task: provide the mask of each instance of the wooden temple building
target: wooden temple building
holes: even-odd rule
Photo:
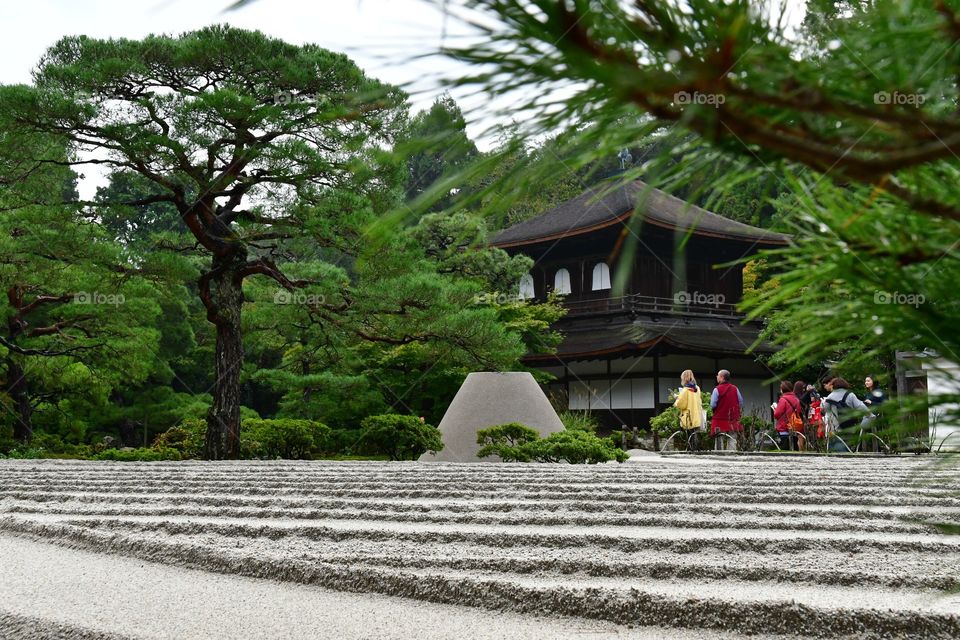
[[[520,297],[542,300],[552,291],[562,294],[568,313],[557,325],[564,338],[555,355],[529,355],[527,363],[557,376],[545,391],[573,410],[591,410],[607,428],[648,427],[649,419],[668,405],[670,391],[677,388],[681,371],[692,368],[703,391],[712,391],[718,369],[728,369],[745,398],[745,412],[768,417],[775,390],[763,383],[773,374],[744,351],[757,340],[760,327],[758,323],[743,323],[744,316],[735,309],[743,294],[743,264],[719,267],[763,249],[787,245],[789,237],[725,218],[650,187],[639,180],[617,186],[601,185],[541,215],[505,229],[495,236],[492,243],[512,254],[523,253],[536,262],[520,284]],[[771,352],[772,346],[762,343],[754,352]],[[617,296],[613,286],[623,282]]]

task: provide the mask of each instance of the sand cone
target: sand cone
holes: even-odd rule
[[[499,460],[493,456],[482,459],[477,457],[477,452],[480,447],[476,442],[478,430],[511,422],[518,422],[535,429],[544,437],[554,432],[563,431],[564,426],[544,393],[531,374],[527,372],[480,372],[469,374],[452,401],[439,425],[445,448],[436,454],[427,453],[420,457],[421,461],[468,462],[494,462]]]

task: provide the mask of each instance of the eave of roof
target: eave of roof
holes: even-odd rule
[[[705,321],[689,325],[680,318],[672,322],[668,320],[660,322],[637,321],[604,330],[588,329],[567,332],[555,354],[531,354],[524,359],[530,361],[592,357],[622,353],[646,352],[661,344],[681,350],[704,354],[745,355],[749,346],[755,341],[759,334],[759,329],[742,325],[729,326],[719,321]],[[762,342],[754,348],[754,353],[773,353],[777,348],[766,342]]]
[[[494,246],[505,248],[532,244],[585,234],[624,222],[637,212],[643,215],[643,222],[665,229],[687,231],[695,235],[750,243],[759,247],[774,247],[787,245],[790,239],[787,235],[773,232],[732,220],[703,209],[650,186],[639,180],[613,186],[606,184],[593,187],[582,194],[542,214],[501,231],[491,240]]]

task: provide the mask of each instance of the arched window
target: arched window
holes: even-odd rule
[[[611,288],[609,267],[606,263],[600,262],[593,267],[592,278],[592,290],[596,291],[601,290],[606,290]]]
[[[570,276],[569,271],[565,268],[561,268],[555,273],[554,287],[554,291],[559,294],[571,294]]]
[[[519,298],[525,300],[534,298],[535,296],[534,280],[530,273],[526,273],[521,278],[519,284]]]

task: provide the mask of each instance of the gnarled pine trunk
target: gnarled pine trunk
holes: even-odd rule
[[[207,416],[207,434],[204,450],[206,459],[238,459],[240,454],[240,378],[244,357],[241,331],[242,291],[242,276],[239,271],[244,256],[214,257],[213,269],[209,278],[209,292],[208,319],[216,326],[215,380],[213,391],[213,403]]]
[[[29,399],[28,386],[25,370],[15,358],[9,357],[6,363],[6,371],[7,377],[6,392],[13,404],[12,408],[16,418],[13,428],[13,437],[17,442],[29,443],[32,438],[32,406]]]

